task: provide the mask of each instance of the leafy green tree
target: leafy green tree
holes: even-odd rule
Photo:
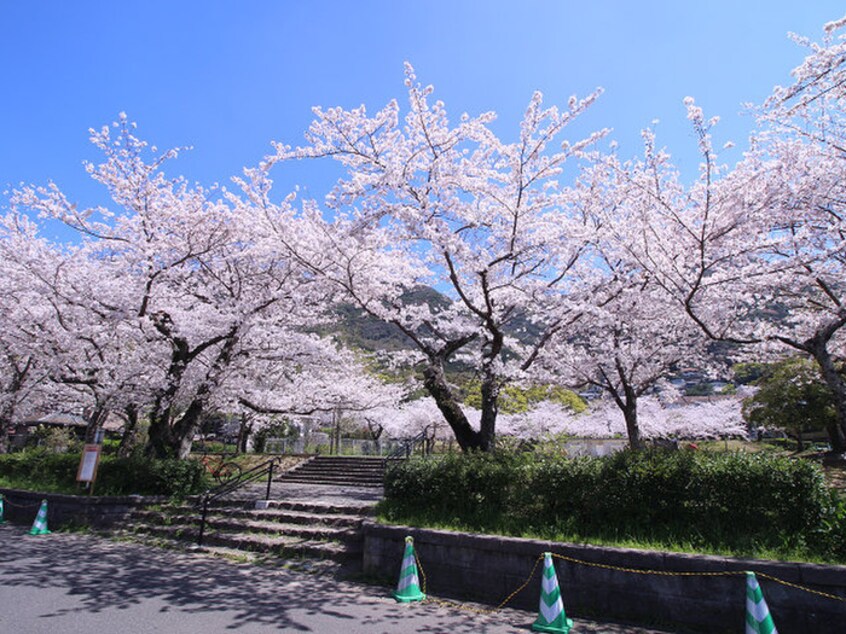
[[[751,425],[758,426],[779,427],[797,436],[799,449],[803,449],[803,431],[825,429],[833,440],[837,435],[837,419],[834,401],[831,392],[822,377],[818,366],[810,360],[799,357],[793,357],[772,365],[758,382],[759,388],[755,395],[743,401],[743,416]]]
[[[544,401],[550,401],[560,405],[570,410],[574,413],[580,413],[586,410],[587,406],[584,400],[571,390],[555,385],[533,385],[524,389],[514,384],[503,386],[500,395],[499,411],[505,414],[521,414],[528,411],[538,404]],[[481,382],[474,379],[465,386],[464,404],[480,410],[482,404],[481,389]]]

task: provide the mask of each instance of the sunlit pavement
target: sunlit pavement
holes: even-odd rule
[[[27,536],[27,526],[0,525],[3,562],[0,568],[0,632],[22,634],[88,634],[105,632],[136,633],[151,632],[205,634],[228,631],[241,633],[306,632],[365,634],[413,632],[454,634],[528,632],[536,614],[506,609],[489,616],[430,604],[396,604],[387,588],[344,582],[285,569],[265,567],[87,535],[61,532],[43,536]],[[577,620],[573,633],[650,634],[653,630]]]

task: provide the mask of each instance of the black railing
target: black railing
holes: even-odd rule
[[[273,458],[250,469],[242,472],[223,483],[206,491],[201,497],[198,503],[201,509],[201,517],[197,545],[202,546],[209,505],[212,501],[242,488],[267,476],[267,482],[265,500],[269,500],[271,491],[273,473],[279,458]]]
[[[402,459],[410,457],[419,446],[423,450],[420,452],[424,455],[431,453],[431,441],[429,435],[429,425],[424,430],[414,437],[410,439],[402,440],[402,444],[385,457],[388,459]]]

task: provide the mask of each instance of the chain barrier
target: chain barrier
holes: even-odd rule
[[[9,500],[7,496],[2,496],[3,503],[12,507],[23,509],[34,508],[40,507],[41,502],[39,501],[29,503],[21,504],[14,503]]]
[[[682,577],[699,576],[741,576],[746,575],[747,571],[723,571],[713,572],[665,571],[629,568],[585,561],[575,558],[552,553],[553,557],[561,560],[580,565],[600,568],[634,574],[665,576],[678,576]],[[846,597],[842,597],[790,582],[768,574],[751,571],[758,577],[767,579],[785,586],[800,590],[808,593],[846,603]]]
[[[748,571],[719,571],[715,572],[667,571],[631,568],[587,561],[564,555],[552,553],[553,558],[582,566],[598,568],[633,574],[663,576],[690,577],[745,576]],[[503,608],[530,583],[543,557],[542,553],[536,558],[533,568],[524,582],[495,607],[489,609],[479,608],[456,602],[427,596],[424,601],[446,607],[487,615],[494,614]],[[783,580],[777,577],[764,573],[755,572],[757,577],[763,578],[785,586],[825,598],[842,602],[846,602],[846,598]],[[422,580],[421,590],[426,594],[427,576],[415,548],[414,554],[417,566],[420,572]]]
[[[490,615],[499,611],[527,586],[534,576],[539,564],[543,559],[543,555],[538,556],[530,573],[526,579],[517,589],[512,592],[499,604],[493,608],[486,609],[442,599],[434,598],[427,595],[423,602],[432,603],[444,607],[449,607],[457,609],[485,615]],[[426,595],[426,587],[427,579],[424,569],[415,548],[414,554],[417,566],[422,578],[421,590]]]
[[[756,573],[756,576],[767,579],[776,583],[812,594],[846,603],[846,598],[816,590],[797,584],[792,583],[764,573]]]

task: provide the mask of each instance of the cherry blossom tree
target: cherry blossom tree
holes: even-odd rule
[[[548,380],[555,380],[579,387],[597,387],[620,409],[626,422],[628,440],[633,450],[641,447],[641,433],[638,420],[638,398],[661,387],[665,393],[674,391],[665,380],[668,374],[680,367],[694,365],[700,367],[708,365],[707,339],[665,291],[649,270],[629,255],[626,241],[621,240],[634,225],[630,214],[639,208],[633,204],[625,172],[613,156],[584,169],[576,184],[580,191],[579,204],[584,216],[592,219],[596,227],[593,240],[586,250],[597,280],[593,306],[587,307],[583,318],[574,321],[569,329],[556,334],[542,352],[534,371]]]
[[[404,385],[386,383],[373,375],[353,352],[338,347],[330,340],[299,332],[289,332],[284,342],[278,340],[258,342],[232,371],[222,394],[229,394],[229,402],[222,405],[226,410],[263,415],[278,415],[301,417],[330,414],[332,419],[333,443],[337,448],[340,444],[341,422],[348,416],[370,425],[377,438],[381,433],[384,423],[383,413],[394,411],[408,394]]]
[[[696,439],[738,437],[746,438],[748,434],[747,426],[741,414],[741,396],[717,397],[699,402],[688,402],[684,400],[666,403],[651,395],[639,399],[639,426],[642,439]],[[628,424],[623,410],[609,398],[593,402],[586,412],[577,414],[547,400],[525,413],[503,416],[501,431],[522,439],[540,439],[561,434],[578,438],[598,438],[603,439],[628,436]]]
[[[561,140],[566,127],[598,98],[598,91],[581,100],[572,97],[564,110],[544,107],[540,92],[531,97],[515,143],[502,142],[489,128],[495,114],[462,115],[457,124],[449,122],[444,103],[432,100],[433,88],[420,86],[411,66],[405,66],[409,104],[404,119],[395,100],[370,117],[363,106],[352,110],[314,108],[316,118],[307,134],[307,145],[294,149],[280,144],[266,167],[293,159],[332,157],[347,173],[326,197],[325,204],[336,219],[324,229],[331,238],[319,255],[301,253],[314,273],[332,280],[359,308],[401,329],[419,350],[424,384],[463,449],[493,447],[500,388],[528,369],[551,337],[577,319],[590,286],[589,266],[582,266],[582,256],[592,229],[573,204],[574,190],[559,183],[565,164],[604,135],[602,130],[574,143]],[[472,365],[481,384],[482,415],[478,430],[471,427],[445,371],[449,362],[459,358]],[[401,300],[405,291],[423,283],[448,294],[451,302],[447,307],[410,305]]]
[[[45,243],[38,238],[35,225],[17,214],[7,214],[0,222],[0,281],[3,291],[0,301],[0,323],[4,324],[0,332],[0,454],[8,451],[9,434],[19,420],[32,413],[42,401],[43,393],[39,393],[39,388],[48,381],[51,358],[42,338],[44,330],[51,317],[50,309],[39,293],[33,291],[30,277],[20,265],[22,259],[47,256],[50,252]]]
[[[793,35],[794,40],[810,51],[803,63],[792,71],[794,83],[786,87],[777,87],[760,112],[761,129],[755,154],[749,158],[753,166],[770,165],[768,183],[773,195],[774,228],[782,237],[776,256],[794,266],[769,279],[764,290],[788,316],[776,325],[766,323],[762,336],[812,357],[819,366],[823,377],[834,397],[840,434],[832,439],[836,451],[846,449],[846,384],[836,364],[843,361],[843,328],[846,323],[846,220],[846,79],[846,18],[825,25],[825,36],[821,44]]]
[[[642,161],[614,165],[630,221],[627,230],[617,235],[632,262],[643,268],[710,338],[748,346],[757,354],[783,354],[787,350],[798,351],[814,358],[835,398],[840,431],[831,439],[835,450],[841,451],[846,430],[846,386],[836,368],[836,360],[841,354],[844,323],[844,233],[842,224],[844,192],[844,73],[845,47],[843,35],[835,37],[845,24],[841,21],[826,26],[827,35],[822,45],[795,38],[810,48],[810,55],[794,72],[794,85],[778,88],[759,111],[759,127],[743,160],[731,170],[719,164],[710,136],[716,119],[707,120],[691,98],[686,100],[688,115],[698,139],[702,160],[699,180],[685,187],[666,153],[655,148],[653,133],[646,131],[646,153]]]
[[[105,155],[104,163],[85,165],[94,179],[108,189],[116,209],[99,208],[80,210],[54,185],[23,188],[12,195],[13,206],[62,221],[79,232],[83,243],[62,266],[78,265],[78,274],[63,280],[62,289],[73,288],[74,297],[56,287],[68,305],[83,312],[76,332],[86,324],[106,336],[127,330],[140,339],[131,345],[126,341],[110,347],[117,355],[104,355],[102,340],[87,334],[76,339],[90,347],[82,358],[99,365],[96,372],[88,366],[64,373],[64,382],[102,387],[104,374],[126,366],[126,355],[140,349],[151,349],[144,379],[150,390],[144,403],[125,403],[136,411],[142,408],[150,420],[149,455],[185,457],[214,392],[219,388],[230,365],[243,351],[242,342],[257,328],[295,329],[313,321],[310,317],[324,307],[313,279],[300,274],[300,268],[279,249],[267,250],[264,237],[251,222],[255,213],[233,193],[209,190],[164,176],[163,163],[178,154],[177,149],[161,153],[133,135],[133,127],[123,115],[116,125],[92,132],[92,141]],[[81,262],[88,263],[90,275],[83,275]],[[115,281],[111,289],[104,288],[102,279]],[[100,398],[97,409],[106,407]]]

